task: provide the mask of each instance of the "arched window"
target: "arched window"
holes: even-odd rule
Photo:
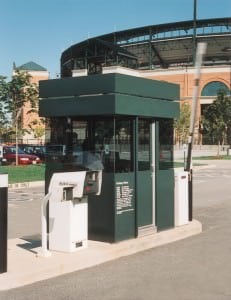
[[[230,92],[227,86],[223,83],[219,81],[214,81],[205,85],[203,89],[202,88],[201,96],[217,96],[218,92],[221,90],[223,90],[228,96],[230,93]]]

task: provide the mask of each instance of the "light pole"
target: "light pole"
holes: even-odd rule
[[[197,23],[196,25],[197,19],[197,0],[194,0],[193,15],[193,65],[195,65],[196,57],[196,37]]]
[[[228,55],[227,59],[230,59],[228,60],[229,62],[229,97],[231,97],[231,46],[227,46],[223,48],[222,51],[226,53],[228,53]],[[230,133],[230,127],[229,130],[227,128],[226,133],[226,140],[228,135],[228,130]],[[227,143],[229,142],[228,140]],[[229,149],[228,150],[229,152]]]
[[[15,127],[16,143],[16,162],[15,162],[17,167],[18,163],[18,120],[22,112],[22,106],[18,111],[16,115],[16,122]]]

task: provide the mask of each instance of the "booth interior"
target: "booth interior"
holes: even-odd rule
[[[41,81],[39,89],[40,93],[39,112],[41,117],[46,117],[47,126],[46,131],[47,144],[46,171],[46,192],[48,191],[51,178],[54,173],[74,172],[86,172],[83,189],[83,197],[87,198],[88,205],[87,220],[89,238],[103,241],[116,242],[137,237],[148,232],[159,231],[174,227],[174,172],[173,141],[173,120],[179,116],[179,87],[174,84],[115,73],[116,74],[100,74],[87,76]],[[66,187],[64,200],[71,200],[73,196],[70,189]],[[49,232],[53,231],[50,224]]]

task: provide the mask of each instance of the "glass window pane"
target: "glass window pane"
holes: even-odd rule
[[[159,169],[166,169],[173,168],[173,120],[163,119],[159,121]]]
[[[213,81],[204,86],[203,90],[202,88],[201,96],[217,96],[218,92],[222,90],[223,91],[228,95],[229,94],[229,90],[227,86],[222,82],[217,81]]]
[[[118,119],[115,119],[115,158],[114,156],[115,162],[115,172],[117,173],[132,172],[133,170],[132,148],[132,120],[129,120],[122,118]]]
[[[55,161],[61,163],[63,168],[71,170],[99,170],[103,169],[104,172],[114,172],[118,173],[123,172],[131,172],[133,168],[132,153],[132,121],[127,119],[110,117],[112,118],[103,118],[82,120],[66,118],[54,118],[50,120],[50,126],[51,130],[50,135],[50,141],[47,145],[47,151],[50,161]]]
[[[114,172],[115,168],[115,155],[114,134],[114,122],[113,118],[109,119],[105,119],[95,120],[92,124],[92,138],[94,146],[96,152],[99,153],[102,161],[103,167],[103,171],[106,172]]]
[[[138,132],[138,169],[139,171],[150,170],[150,122],[149,120],[139,119]]]

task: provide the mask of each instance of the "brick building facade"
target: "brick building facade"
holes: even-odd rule
[[[203,114],[203,110],[216,99],[218,90],[221,88],[225,90],[229,95],[231,87],[231,66],[225,65],[223,66],[203,66],[201,69],[200,87],[199,94],[199,105],[197,109],[196,125],[195,132],[195,143],[199,143],[201,139],[199,132],[199,125]],[[140,75],[147,78],[166,81],[180,85],[180,99],[181,103],[186,100],[191,106],[192,101],[194,84],[194,80],[195,68],[191,67],[186,67],[182,68],[178,68],[165,70],[147,71],[141,72]]]
[[[29,132],[24,133],[22,139],[21,139],[23,143],[31,143],[29,144],[39,143],[43,142],[45,136],[41,137],[37,137],[36,134],[36,130],[38,133],[38,131],[42,132],[44,128],[44,124],[42,123],[40,118],[39,118],[37,113],[28,113],[31,109],[30,103],[27,102],[22,109],[20,120],[21,122],[21,127],[27,131]],[[49,72],[43,67],[34,62],[30,62],[26,63],[16,68],[19,70],[27,72],[31,77],[31,83],[38,85],[39,81],[41,80],[45,80],[49,79]],[[30,129],[32,128],[33,130]]]

